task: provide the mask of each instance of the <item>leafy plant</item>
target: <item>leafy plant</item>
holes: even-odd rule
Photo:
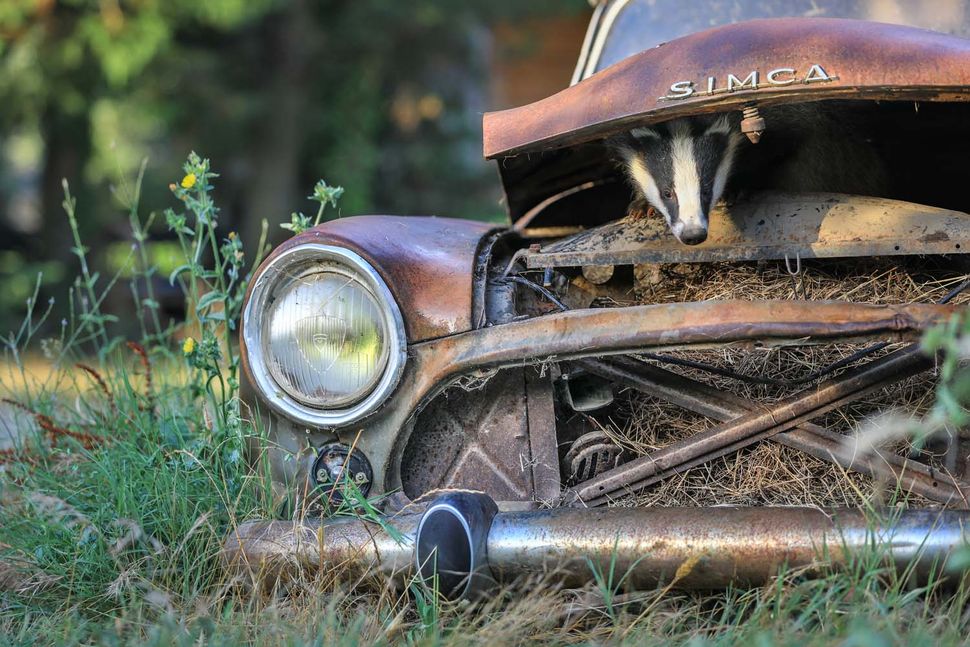
[[[291,214],[291,223],[281,223],[280,227],[293,233],[298,234],[320,224],[322,217],[327,206],[335,208],[338,200],[343,195],[344,189],[340,187],[330,187],[323,179],[316,184],[313,194],[308,199],[318,202],[320,206],[314,219],[312,220],[301,212],[295,212]]]

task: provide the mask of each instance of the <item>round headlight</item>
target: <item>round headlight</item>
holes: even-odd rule
[[[367,414],[382,402],[396,385],[403,367],[406,353],[401,315],[385,284],[369,264],[358,255],[346,249],[316,244],[308,244],[287,250],[272,261],[257,278],[244,315],[244,332],[252,377],[272,405],[283,413],[307,424],[331,426],[349,423]]]

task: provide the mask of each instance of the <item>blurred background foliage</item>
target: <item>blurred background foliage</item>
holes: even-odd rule
[[[208,157],[222,174],[216,185],[223,233],[236,229],[252,250],[263,218],[270,222],[271,243],[287,236],[275,223],[288,220],[290,212],[309,208],[306,198],[318,177],[345,188],[339,215],[367,213],[431,214],[499,220],[504,217],[495,169],[481,158],[481,113],[538,99],[567,86],[590,12],[586,0],[45,0],[1,0],[0,5],[0,277],[0,329],[8,330],[19,320],[38,273],[44,273],[43,297],[63,295],[64,282],[77,273],[62,205],[64,177],[77,197],[81,234],[99,271],[110,275],[120,270],[133,242],[127,212],[141,164],[148,159],[140,199],[142,217],[172,204],[168,184],[177,178],[180,163],[192,149]],[[160,284],[177,254],[162,221],[154,219],[150,258],[158,263]],[[130,308],[123,296],[108,308]]]

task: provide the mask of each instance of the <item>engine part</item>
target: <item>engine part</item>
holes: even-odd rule
[[[582,370],[564,373],[559,382],[561,397],[565,404],[575,412],[585,412],[594,411],[610,405],[614,400],[612,385],[607,381],[596,375],[592,375]]]
[[[601,431],[594,431],[582,435],[572,443],[565,456],[565,463],[567,470],[567,479],[570,484],[577,484],[595,477],[607,470],[617,467],[622,461],[624,457],[624,450]]]
[[[884,515],[867,515],[860,510],[789,507],[637,508],[588,509],[564,508],[493,514],[494,508],[482,494],[453,493],[433,503],[424,516],[414,514],[385,518],[376,523],[360,519],[248,522],[238,526],[225,540],[222,553],[228,564],[253,578],[254,583],[273,584],[304,569],[346,569],[348,577],[380,575],[404,586],[411,582],[418,565],[426,566],[433,551],[439,565],[448,564],[447,583],[439,592],[460,597],[474,595],[493,583],[508,583],[527,575],[544,574],[570,587],[591,583],[595,571],[624,573],[624,585],[632,589],[668,584],[678,588],[721,588],[732,584],[759,585],[773,577],[783,565],[810,574],[825,566],[836,569],[850,567],[857,556],[875,550],[885,557],[886,565],[919,580],[944,573],[950,553],[965,544],[970,511],[892,509]],[[426,581],[432,572],[424,569],[419,572]]]

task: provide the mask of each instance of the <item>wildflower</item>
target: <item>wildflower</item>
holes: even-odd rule
[[[196,183],[197,179],[195,173],[187,173],[181,181],[181,187],[185,189],[191,189]]]
[[[189,337],[184,340],[182,351],[186,356],[190,355],[194,352],[195,348],[195,339]]]
[[[237,236],[236,232],[232,231],[228,233],[228,239],[231,241],[235,240],[236,236]]]

